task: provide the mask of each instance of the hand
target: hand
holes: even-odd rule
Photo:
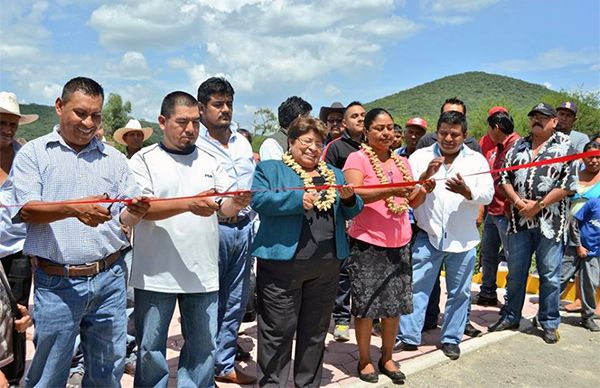
[[[588,251],[585,247],[581,246],[577,246],[576,248],[576,252],[579,258],[585,259],[588,255]]]
[[[347,184],[345,185],[344,185],[340,188],[338,188],[339,196],[340,194],[341,199],[347,199],[353,196],[354,194],[354,189],[353,185]]]
[[[472,199],[470,188],[466,184],[464,180],[458,172],[455,178],[448,178],[446,182],[446,189],[451,192],[459,194],[469,200]]]
[[[444,162],[445,159],[442,155],[441,157],[437,157],[431,160],[425,172],[421,175],[420,180],[428,179],[432,177],[437,173]]]
[[[75,217],[81,222],[88,226],[95,227],[103,223],[112,219],[109,209],[96,203],[88,203],[84,204],[71,205],[75,212]],[[105,194],[93,196],[82,198],[83,201],[92,200],[104,200],[109,197]]]
[[[25,332],[30,326],[32,326],[33,322],[28,310],[25,306],[18,304],[17,306],[22,317],[20,319],[16,319],[14,322],[15,327],[18,332],[21,333]]]
[[[306,190],[304,194],[302,200],[304,209],[308,211],[313,209],[314,207],[314,203],[316,196],[315,197],[316,193],[314,190]]]
[[[239,209],[243,209],[249,205],[252,199],[252,194],[249,190],[248,192],[244,192],[232,197],[232,199],[236,207],[239,207]]]
[[[425,191],[426,193],[430,193],[435,189],[436,185],[436,181],[433,179],[428,179],[423,182],[422,187]]]
[[[139,218],[143,218],[147,212],[150,206],[150,204],[145,196],[137,196],[132,198],[131,202],[127,205],[127,211],[133,216]]]
[[[405,186],[403,187],[395,187],[391,189],[392,191],[392,195],[398,197],[404,198],[408,198],[412,193],[414,190],[415,186]]]
[[[129,240],[131,240],[130,233],[131,235],[131,227],[123,224],[120,225],[121,229],[121,230],[127,238]]]
[[[524,217],[528,218],[532,218],[541,210],[538,205],[537,201],[526,199],[521,199],[523,200],[519,201],[519,205],[522,206],[519,210],[519,213]]]
[[[191,199],[189,205],[188,203],[188,208],[190,212],[196,215],[206,217],[210,216],[220,209],[220,205],[213,200],[212,197],[204,197],[198,198]],[[217,192],[213,189],[211,189],[206,191],[196,194],[199,195],[213,194]]]

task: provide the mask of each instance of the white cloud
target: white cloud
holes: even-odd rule
[[[552,84],[549,82],[547,81],[543,83],[544,84],[542,85],[548,89],[552,89]]]
[[[421,4],[424,9],[429,9],[436,13],[451,13],[455,12],[462,13],[473,13],[500,1],[498,0],[422,0]]]
[[[146,59],[142,53],[134,51],[130,51],[123,54],[119,63],[108,63],[107,68],[113,77],[127,79],[135,80],[148,79],[150,70],[149,69]]]
[[[492,71],[505,71],[510,72],[533,71],[559,69],[572,66],[583,65],[593,65],[597,64],[598,58],[598,50],[590,50],[570,51],[562,49],[553,49],[541,53],[533,58],[527,59],[512,59],[488,65],[488,69]]]

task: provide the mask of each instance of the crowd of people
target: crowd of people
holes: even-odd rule
[[[600,132],[592,138],[573,129],[578,107],[571,101],[555,107],[540,102],[530,110],[528,135],[519,137],[509,110],[498,105],[489,109],[486,135],[478,141],[469,135],[465,105],[458,97],[444,100],[433,132],[422,117],[409,118],[403,129],[384,108],[366,109],[359,101],[322,107],[317,118],[311,116],[312,104],[294,95],[278,106],[279,129],[263,142],[257,155],[253,152],[249,132],[232,126],[234,89],[226,79],[214,76],[199,84],[196,97],[178,90],[164,96],[157,120],[164,136],[158,143],[142,147],[153,131],[133,119],[112,134],[112,139],[126,148],[126,156],[106,141],[102,125],[103,87],[91,78],[78,77],[68,81],[54,104],[59,123],[46,134],[22,146],[14,139],[19,126],[36,121],[37,115],[21,114],[15,93],[0,92],[0,199],[1,207],[0,242],[0,388],[21,384],[30,387],[119,386],[123,372],[134,375],[134,386],[168,386],[169,374],[166,352],[168,333],[176,304],[179,308],[183,340],[177,368],[177,386],[213,387],[219,382],[285,387],[292,369],[295,387],[317,387],[321,383],[326,336],[333,318],[335,341],[348,341],[353,316],[359,358],[356,373],[361,380],[375,384],[382,373],[399,385],[407,378],[392,357],[394,351],[415,351],[421,344],[421,332],[437,327],[440,313],[440,273],[444,267],[447,295],[440,334],[441,350],[451,360],[459,359],[462,337],[483,334],[470,323],[471,303],[501,307],[499,320],[488,331],[518,330],[533,254],[540,281],[539,311],[534,323],[541,326],[543,340],[550,344],[559,342],[560,294],[573,277],[578,274],[582,327],[600,332],[595,320],[600,254],[600,152],[592,153],[579,160],[552,160],[585,151],[600,150]],[[257,301],[257,377],[243,372],[235,362],[252,357],[236,343],[248,302]],[[500,261],[507,261],[509,273],[504,304],[498,301],[496,274]],[[483,282],[476,300],[471,300],[471,280],[475,270],[478,245]],[[35,352],[29,368],[25,372],[25,331],[33,324]],[[383,338],[378,362],[372,360],[371,341],[373,334]],[[33,301],[31,316],[28,307],[32,283]],[[529,162],[539,162],[534,167],[518,168]],[[251,278],[256,266],[256,287]]]

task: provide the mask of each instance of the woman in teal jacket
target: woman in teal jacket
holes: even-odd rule
[[[258,377],[260,385],[286,387],[291,363],[292,340],[296,335],[296,349],[294,357],[294,384],[301,387],[318,387],[321,382],[324,343],[337,290],[340,262],[349,255],[348,240],[345,231],[345,222],[361,212],[363,202],[346,183],[341,171],[320,161],[325,135],[325,126],[321,121],[308,117],[298,117],[288,128],[289,152],[283,155],[282,160],[271,160],[260,163],[256,169],[252,188],[255,192],[252,207],[259,213],[261,222],[254,242],[252,255],[257,257],[258,329]],[[345,185],[339,189],[331,188],[325,190],[282,190],[288,187],[312,187],[320,185]]]

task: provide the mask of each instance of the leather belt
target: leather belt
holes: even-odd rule
[[[221,224],[236,224],[246,220],[250,218],[247,214],[243,216],[223,217],[218,217],[218,222]]]
[[[106,270],[121,257],[121,251],[117,251],[112,254],[95,262],[78,265],[63,265],[51,262],[45,259],[38,257],[36,259],[37,266],[48,275],[70,277],[87,277],[94,276]]]

